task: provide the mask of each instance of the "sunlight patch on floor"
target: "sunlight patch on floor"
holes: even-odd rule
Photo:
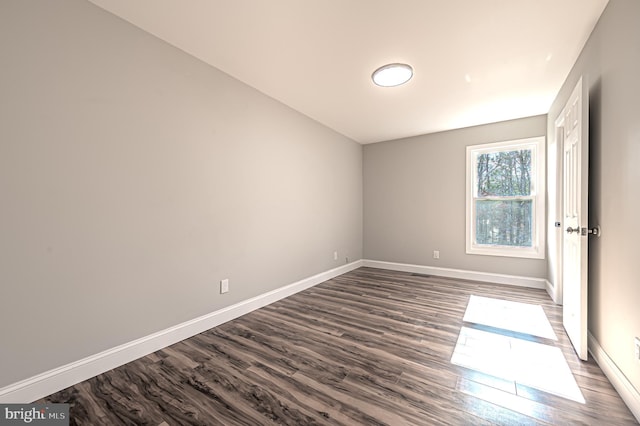
[[[513,314],[517,317],[509,321],[506,312],[514,312],[514,303],[493,299],[489,302],[472,296],[468,308],[473,310],[472,315],[465,315],[465,321],[472,317],[474,323],[501,329],[494,332],[463,326],[460,333],[451,361],[454,364],[507,380],[542,391],[585,404],[584,398],[566,361],[560,348],[514,337],[509,335],[501,334],[500,330],[525,334],[524,330],[530,330],[530,334],[538,336],[542,333],[549,337],[545,324],[550,324],[542,311],[543,318],[536,314],[537,310],[528,308],[536,305],[517,304],[529,306]],[[528,321],[522,316],[522,312],[533,313]],[[504,309],[497,306],[502,302],[506,303]],[[501,320],[499,327],[496,322],[496,318]],[[552,337],[558,340],[554,332]],[[472,306],[474,298],[477,302]],[[500,312],[497,316],[496,311]]]
[[[537,305],[521,303],[471,295],[464,317],[462,321],[479,324],[554,340],[558,339],[541,306]]]

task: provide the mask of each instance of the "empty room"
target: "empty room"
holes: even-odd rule
[[[640,249],[631,242],[635,212],[640,210],[640,7],[639,0],[232,0],[0,0],[0,424],[95,425],[634,425],[640,422]]]

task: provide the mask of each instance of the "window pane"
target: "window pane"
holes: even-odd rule
[[[481,154],[477,155],[477,167],[478,197],[497,196],[517,196],[522,195],[526,196],[531,194],[531,161],[532,153],[531,149],[501,152],[497,152]]]
[[[528,247],[532,247],[532,200],[495,201],[491,200],[476,200],[475,204],[476,212],[476,243],[484,245],[494,245]]]

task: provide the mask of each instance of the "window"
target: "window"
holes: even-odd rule
[[[467,147],[466,253],[473,254],[534,258],[544,258],[544,226],[544,136],[526,139],[471,146]]]

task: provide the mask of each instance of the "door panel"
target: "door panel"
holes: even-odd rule
[[[562,249],[563,323],[566,331],[579,357],[584,360],[588,359],[587,346],[587,300],[588,240],[586,231],[588,224],[588,148],[588,96],[582,92],[582,79],[580,79],[563,111],[564,142],[563,151],[563,234]]]

